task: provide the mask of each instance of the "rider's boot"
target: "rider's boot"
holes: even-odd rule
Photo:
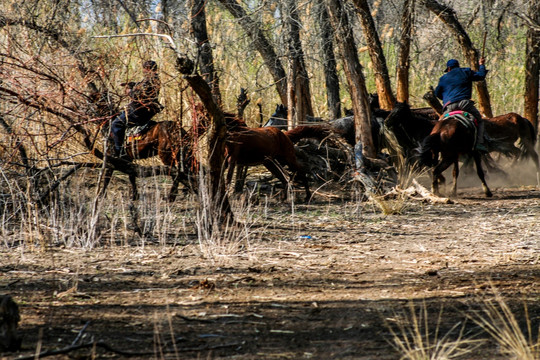
[[[484,143],[485,141],[484,130],[485,128],[483,119],[478,122],[477,137],[477,138],[475,146],[475,150],[482,152],[488,152],[488,151]]]

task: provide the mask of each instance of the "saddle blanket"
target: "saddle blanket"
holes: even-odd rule
[[[155,121],[150,121],[144,125],[138,126],[132,126],[127,128],[126,131],[126,137],[129,142],[134,141],[140,140],[144,134],[148,132],[156,123]]]
[[[471,114],[467,112],[460,110],[456,110],[448,113],[445,113],[443,118],[453,117],[460,121],[461,123],[467,127],[471,126],[473,123],[475,127],[478,127],[478,120]]]

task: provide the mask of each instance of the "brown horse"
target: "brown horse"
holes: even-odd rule
[[[195,178],[192,174],[192,168],[195,164],[195,159],[192,150],[192,136],[183,129],[177,122],[171,121],[155,122],[151,121],[147,126],[147,130],[141,133],[129,134],[126,137],[125,146],[127,155],[127,159],[111,159],[110,161],[115,165],[122,161],[126,161],[130,162],[136,159],[146,159],[157,155],[164,165],[168,166],[168,172],[172,177],[173,181],[168,198],[171,202],[175,200],[180,182],[189,190],[194,191]],[[132,186],[132,200],[138,199],[138,193],[136,183],[136,173],[132,171],[128,173],[129,179]],[[108,168],[104,175],[104,181],[100,191],[100,195],[104,195],[114,170],[113,168]],[[127,133],[130,133],[129,128]]]
[[[475,142],[476,134],[475,126],[471,120],[461,120],[458,115],[445,117],[436,123],[429,136],[424,139],[420,151],[420,162],[427,166],[433,167],[432,182],[432,190],[435,195],[440,196],[439,185],[444,184],[445,179],[442,174],[450,165],[454,164],[453,173],[453,185],[452,196],[457,196],[457,180],[459,173],[459,166],[458,162],[460,155],[468,155],[473,157],[476,167],[478,176],[481,180],[484,192],[486,197],[491,197],[492,194],[486,183],[483,171],[481,165],[481,157],[478,151],[473,150]]]
[[[488,149],[491,151],[498,151],[508,156],[512,156],[518,160],[527,158],[531,158],[534,162],[538,173],[540,173],[540,166],[539,157],[535,149],[536,140],[536,136],[533,125],[530,121],[516,113],[508,113],[508,114],[497,116],[493,118],[485,119],[485,128],[487,133],[491,139],[488,142]],[[515,146],[517,141],[519,147]]]
[[[322,139],[330,135],[330,129],[326,127],[314,126],[300,126],[289,131],[284,132],[274,127],[249,128],[245,122],[233,114],[225,113],[225,120],[227,129],[226,156],[228,163],[227,184],[231,183],[235,167],[238,165],[245,166],[264,165],[287,188],[289,184],[282,166],[287,166],[291,172],[303,185],[306,196],[306,202],[310,201],[311,195],[305,170],[298,163],[293,143],[308,137]],[[198,134],[202,134],[209,122],[206,111],[200,106],[196,107],[198,123],[196,127]]]
[[[287,189],[288,183],[280,164],[286,165],[293,174],[296,175],[303,185],[305,190],[306,202],[310,201],[311,195],[307,178],[305,173],[298,163],[293,143],[285,133],[275,127],[257,128],[252,129],[246,127],[229,133],[226,144],[228,164],[227,183],[231,183],[235,166],[238,165],[246,166],[263,165],[275,176],[276,176]]]

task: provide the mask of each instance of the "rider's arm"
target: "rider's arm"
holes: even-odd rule
[[[439,83],[435,89],[434,92],[437,98],[441,99],[442,101],[442,97],[443,89],[441,85],[440,80]]]
[[[485,58],[483,57],[482,56],[479,60],[479,70],[478,72],[472,71],[472,75],[471,77],[472,81],[479,81],[484,80],[487,74],[488,70],[486,70],[485,63]]]

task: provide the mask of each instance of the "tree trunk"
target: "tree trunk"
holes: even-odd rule
[[[225,183],[223,180],[223,171],[226,134],[226,130],[224,114],[220,107],[216,102],[210,86],[195,70],[194,63],[187,57],[178,55],[176,67],[186,80],[195,93],[198,95],[205,107],[211,120],[210,128],[208,132],[208,163],[210,168],[209,185],[209,200],[206,204],[206,218],[211,221],[216,220],[220,222],[227,222],[235,220],[226,194]],[[213,229],[212,224],[207,224],[209,230]],[[216,218],[216,214],[221,215]]]
[[[395,103],[395,98],[393,94],[388,70],[383,50],[368,4],[366,0],[352,0],[358,10],[359,15],[362,25],[364,35],[367,43],[372,64],[374,69],[377,92],[379,99],[380,107],[387,110],[392,109]]]
[[[539,90],[540,64],[540,30],[532,27],[529,27],[527,34],[526,59],[525,64],[526,74],[525,74],[524,109],[524,116],[531,121],[534,126],[536,133],[538,132],[538,112]],[[540,23],[540,0],[531,0],[528,13],[529,17],[535,22]]]
[[[334,46],[332,28],[328,18],[329,16],[328,12],[324,3],[317,2],[315,8],[316,18],[320,28],[320,36],[322,52],[322,56],[325,79],[327,97],[328,117],[331,119],[337,119],[341,117],[341,108],[339,78],[337,72],[337,65],[334,50]]]
[[[410,56],[410,46],[412,38],[412,32],[414,20],[414,8],[415,0],[406,0],[403,5],[403,8],[401,22],[401,32],[399,44],[399,48],[397,68],[396,74],[397,80],[396,87],[397,101],[402,102],[409,102],[409,78]]]
[[[358,58],[358,53],[348,18],[340,0],[325,0],[331,23],[334,29],[338,47],[341,56],[344,63],[344,68],[351,94],[351,98],[353,105],[355,128],[355,139],[357,143],[361,142],[363,155],[370,158],[376,158],[376,152],[371,134],[371,112],[369,108],[368,95],[363,74],[361,65]]]
[[[440,3],[436,0],[421,0],[426,8],[434,13],[449,29],[456,37],[458,42],[462,48],[464,56],[473,70],[477,71],[479,67],[478,63],[479,57],[478,51],[474,48],[470,38],[458,20],[454,10],[447,6]],[[489,92],[485,81],[479,81],[475,83],[478,95],[478,101],[479,109],[485,116],[490,118],[493,117],[490,101]]]
[[[211,46],[208,37],[206,22],[206,14],[205,10],[206,2],[205,0],[191,0],[191,26],[190,30],[197,43],[199,66],[203,77],[210,86],[218,104],[221,104],[221,96],[219,88],[219,79],[216,72],[215,72]]]
[[[289,111],[296,109],[296,122],[306,122],[306,115],[313,116],[313,110],[311,101],[310,84],[308,75],[304,59],[304,55],[300,38],[300,21],[297,10],[297,5],[296,0],[286,0],[285,5],[286,21],[288,32],[288,42],[290,69],[293,73],[289,73],[289,82],[291,82],[291,89],[295,95],[290,96],[294,99],[294,103],[288,103]]]
[[[282,104],[287,105],[287,82],[286,73],[280,60],[269,41],[265,36],[261,29],[262,27],[248,16],[242,6],[234,0],[218,0],[221,5],[224,6],[239,23],[243,29],[252,40],[255,48],[260,54],[269,70],[275,82],[277,91],[280,97]]]
[[[297,113],[298,107],[296,104],[297,102],[296,95],[295,76],[296,72],[295,63],[292,59],[289,59],[288,64],[287,90],[287,104],[290,104],[287,108],[287,126],[288,130],[293,129],[297,125],[298,119]]]

